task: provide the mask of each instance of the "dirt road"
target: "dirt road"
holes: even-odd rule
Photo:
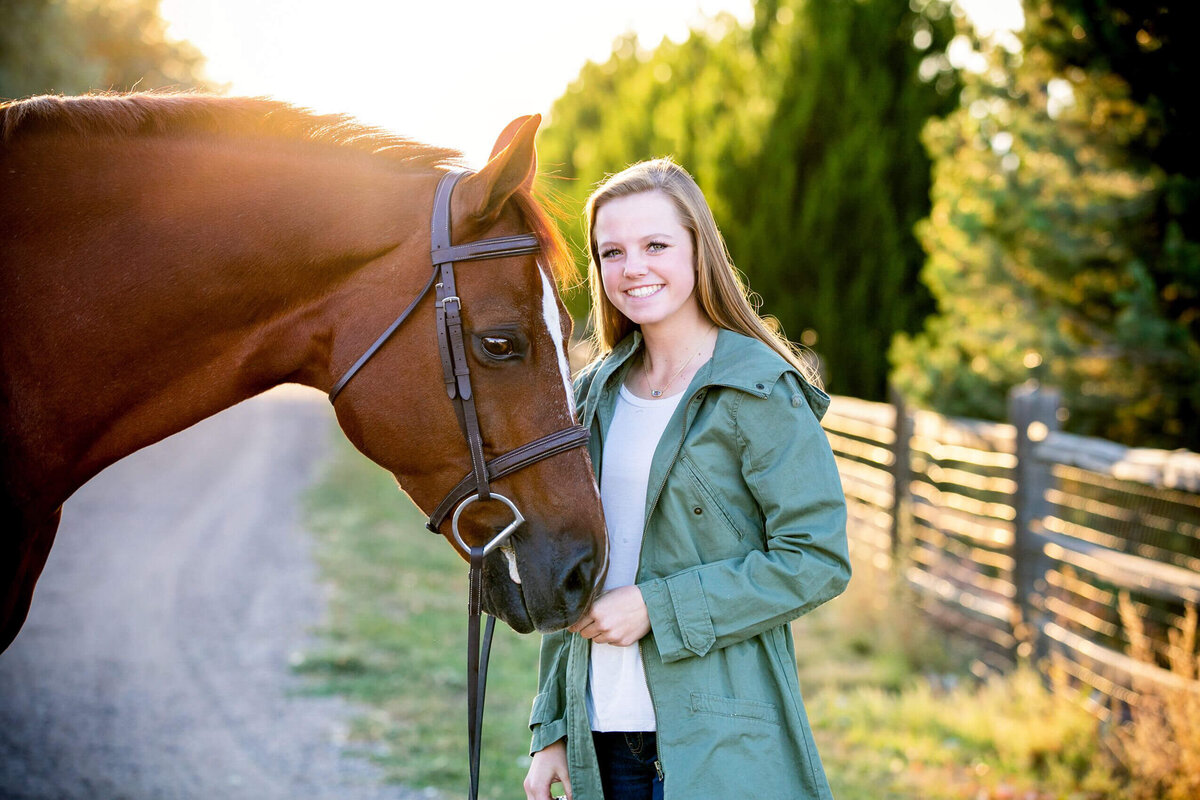
[[[0,798],[81,799],[219,798],[414,799],[422,794],[382,784],[366,759],[343,754],[344,731],[354,711],[336,700],[300,696],[303,682],[289,672],[289,658],[306,647],[309,629],[320,620],[323,606],[307,535],[300,526],[298,501],[331,443],[331,412],[323,396],[290,386],[244,403],[111,467],[71,498],[24,630],[0,660]]]

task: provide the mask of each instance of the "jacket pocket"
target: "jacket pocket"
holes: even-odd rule
[[[780,713],[775,705],[763,702],[703,693],[693,692],[691,696],[691,708],[694,713],[705,714],[738,719],[752,719],[776,725],[780,725]]]
[[[744,538],[744,534],[733,521],[725,509],[726,505],[722,501],[717,492],[703,475],[700,470],[691,460],[688,456],[684,455],[679,458],[691,482],[698,494],[735,537],[740,540]]]

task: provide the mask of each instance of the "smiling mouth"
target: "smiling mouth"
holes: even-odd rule
[[[656,293],[664,287],[663,283],[654,285],[638,287],[624,291],[626,295],[636,298],[643,298],[648,297]]]

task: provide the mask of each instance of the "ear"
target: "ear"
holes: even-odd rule
[[[536,173],[536,157],[534,138],[541,119],[540,115],[519,117],[508,125],[498,138],[489,161],[480,171],[463,179],[455,193],[456,204],[461,204],[459,211],[463,219],[471,218],[485,224],[493,222],[509,198],[520,188],[531,189]]]

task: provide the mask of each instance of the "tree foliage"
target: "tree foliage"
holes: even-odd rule
[[[1176,90],[1158,86],[1138,74],[1141,63],[1111,43],[1128,37],[1157,58],[1159,77],[1196,58],[1150,23],[1130,12],[1137,3],[1037,2],[1026,3],[1026,24],[1019,41],[975,41],[983,60],[965,72],[962,107],[944,120],[930,122],[925,139],[936,164],[932,212],[918,230],[929,257],[923,276],[939,306],[920,335],[899,337],[892,352],[897,382],[912,399],[946,413],[1003,419],[1006,390],[1032,375],[1062,389],[1073,430],[1139,445],[1200,446],[1200,342],[1196,293],[1200,283],[1200,252],[1195,235],[1196,155],[1180,145],[1190,111],[1177,107]]]
[[[91,91],[207,88],[200,76],[203,58],[189,43],[170,40],[166,35],[166,24],[159,14],[159,0],[0,0],[0,99],[13,99],[41,93],[79,94]]]
[[[898,4],[890,0],[760,0],[754,24],[743,27],[730,17],[719,17],[681,44],[666,41],[648,51],[632,36],[619,40],[608,63],[587,65],[553,109],[539,146],[543,164],[560,172],[569,210],[578,219],[583,200],[601,178],[641,159],[671,154],[695,176],[708,197],[736,262],[764,300],[763,311],[778,318],[785,330],[819,352],[831,390],[875,398],[884,396],[887,348],[894,331],[916,329],[932,304],[915,279],[924,258],[911,228],[928,211],[929,163],[918,136],[927,116],[950,110],[958,88],[954,76],[937,67],[936,55],[952,31],[944,2]],[[581,225],[574,227],[574,239],[583,252]],[[576,296],[571,309],[578,314],[585,300]]]
[[[758,79],[747,36],[732,17],[721,16],[680,45],[666,39],[654,50],[645,49],[633,33],[616,40],[611,58],[603,64],[588,63],[551,109],[550,120],[539,139],[539,157],[544,172],[553,175],[549,188],[563,196],[569,236],[580,254],[581,269],[586,260],[582,210],[587,196],[604,177],[640,160],[669,154],[686,166],[705,190],[720,222],[726,216],[716,189],[723,154],[740,150],[739,138],[754,133],[755,108],[763,104],[753,89]],[[586,312],[586,298],[581,291],[571,298],[572,313],[579,317]]]
[[[762,66],[774,77],[769,88],[769,113],[759,147],[739,173],[726,172],[722,189],[733,214],[730,241],[765,298],[764,306],[821,355],[831,390],[876,400],[886,397],[887,350],[896,332],[916,330],[934,305],[918,278],[924,255],[913,233],[914,224],[928,213],[930,163],[921,146],[920,133],[928,118],[949,112],[957,100],[957,81],[937,57],[953,29],[945,4],[903,4],[887,0],[810,0],[759,4],[754,34]]]

